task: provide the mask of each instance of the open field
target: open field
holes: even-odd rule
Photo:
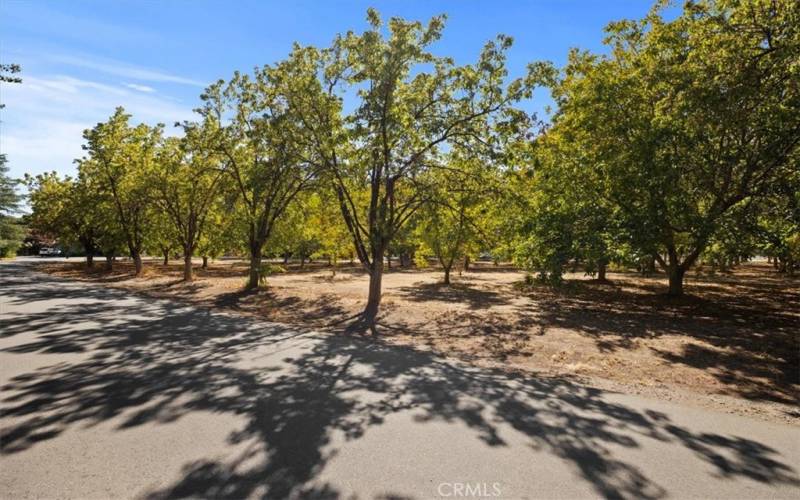
[[[441,273],[436,270],[394,270],[385,274],[380,333],[387,341],[433,351],[481,365],[584,379],[608,388],[671,399],[774,420],[799,422],[800,414],[796,408],[799,390],[800,281],[776,274],[766,262],[745,264],[730,274],[712,276],[693,274],[687,277],[687,296],[678,300],[666,297],[664,276],[646,278],[633,273],[609,273],[609,283],[600,283],[575,272],[562,289],[523,285],[524,272],[484,265],[455,276],[452,286],[440,285]],[[208,270],[196,269],[196,280],[190,284],[181,284],[181,265],[148,263],[144,278],[134,278],[130,264],[120,262],[112,273],[103,272],[101,263],[89,273],[82,262],[42,263],[40,269],[65,277],[96,281],[153,295],[174,297],[289,324],[347,334],[349,321],[364,307],[368,276],[356,268],[340,268],[333,278],[331,270],[316,265],[269,277],[268,289],[250,293],[242,291],[246,269],[242,263],[213,262]]]

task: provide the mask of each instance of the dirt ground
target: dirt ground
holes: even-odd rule
[[[733,273],[712,275],[695,272],[687,276],[685,297],[673,300],[665,295],[666,283],[664,276],[643,277],[635,273],[611,272],[605,284],[576,273],[569,275],[563,288],[523,285],[524,273],[515,269],[484,264],[454,277],[452,286],[441,285],[442,273],[437,270],[390,270],[384,277],[379,333],[385,341],[417,347],[478,364],[549,375],[570,376],[602,388],[672,400],[770,420],[800,424],[800,281],[777,274],[766,262],[742,264]],[[183,284],[181,263],[166,265],[148,262],[144,278],[132,278],[132,265],[122,262],[110,273],[102,271],[102,261],[90,272],[82,262],[40,264],[43,270],[63,276],[94,281],[158,296],[176,297],[220,309],[255,315],[285,323],[344,334],[365,303],[368,278],[358,267],[339,268],[334,277],[330,269],[315,265],[270,276],[266,290],[243,292],[246,268],[242,262],[213,262],[207,270],[197,269],[195,282]]]

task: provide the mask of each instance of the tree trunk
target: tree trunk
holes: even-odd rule
[[[685,273],[685,269],[679,265],[672,265],[667,268],[669,280],[669,289],[668,296],[678,297],[683,295],[683,281]]]
[[[300,258],[300,269],[304,269],[305,261],[305,257],[301,255]]]
[[[606,263],[600,263],[598,269],[598,280],[601,281],[606,281],[606,277],[607,265]]]
[[[207,255],[203,255],[202,258],[202,269],[204,269],[204,270],[208,269],[208,257]]]
[[[113,256],[108,255],[104,258],[106,259],[105,270],[109,272],[113,270]]]
[[[373,262],[370,273],[368,299],[367,304],[363,313],[363,320],[373,329],[373,333],[375,332],[374,327],[375,320],[378,314],[381,300],[382,285],[383,263],[381,257]]]
[[[169,250],[163,250],[163,266],[167,266],[169,263]]]
[[[86,257],[86,264],[88,268],[93,268],[94,263],[93,259],[96,248],[91,238],[83,238],[80,240],[84,250]],[[69,253],[66,251],[66,258],[69,258]]]
[[[137,276],[141,276],[143,271],[143,265],[141,256],[140,252],[137,251],[132,253],[132,257],[134,262],[135,270],[135,275]]]
[[[442,282],[446,285],[450,285],[450,275],[451,267],[449,266],[445,266],[444,269],[444,282]]]
[[[247,290],[252,290],[258,288],[260,279],[260,273],[262,254],[261,249],[261,245],[257,243],[251,243],[250,248],[250,265],[248,282],[246,286]]]
[[[372,262],[370,268],[370,273],[367,304],[363,313],[363,320],[370,328],[373,334],[376,335],[375,323],[379,310],[382,294],[382,277],[384,269],[384,264],[383,260],[384,254],[384,248],[374,248],[372,254]]]
[[[186,252],[185,250],[184,257],[184,263],[183,282],[189,282],[193,281],[192,264],[192,252]]]
[[[386,258],[387,265],[387,269],[391,270],[391,256],[387,255]]]
[[[464,258],[464,265],[463,270],[466,271],[464,272],[469,271],[470,262],[470,258],[467,254]]]

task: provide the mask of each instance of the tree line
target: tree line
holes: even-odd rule
[[[646,272],[660,266],[669,277],[669,294],[682,295],[685,272],[700,261],[723,269],[755,255],[768,255],[783,272],[794,272],[800,260],[800,3],[790,0],[706,0],[687,2],[679,15],[666,19],[665,2],[658,2],[643,20],[612,22],[606,29],[607,54],[572,49],[564,68],[545,62],[530,63],[522,75],[511,79],[506,65],[512,39],[501,35],[486,44],[474,63],[461,65],[430,50],[444,32],[444,15],[423,23],[394,18],[385,23],[374,9],[367,12],[368,30],[338,35],[327,48],[296,45],[284,60],[215,82],[204,91],[194,120],[176,124],[178,135],[167,135],[164,125],[134,124],[123,108],[84,134],[84,151],[74,178],[48,174],[28,178],[32,226],[83,246],[90,267],[95,253],[104,255],[109,266],[117,254],[128,253],[140,275],[143,254],[184,255],[184,280],[192,281],[192,257],[237,253],[249,258],[247,288],[258,288],[271,268],[262,257],[277,255],[357,260],[369,274],[369,293],[362,320],[372,326],[380,307],[382,275],[393,254],[405,265],[436,258],[448,283],[451,269],[487,253],[497,260],[511,260],[552,284],[559,282],[566,269],[577,264],[602,280],[609,265],[634,266]],[[556,104],[552,119],[545,124],[523,109],[535,90],[549,90]]]

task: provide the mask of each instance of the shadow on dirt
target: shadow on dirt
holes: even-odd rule
[[[537,319],[544,328],[562,328],[575,331],[593,338],[600,350],[606,352],[635,347],[635,339],[671,335],[699,341],[703,344],[685,343],[682,353],[653,349],[658,356],[672,364],[682,364],[706,371],[723,383],[728,394],[755,400],[767,400],[793,405],[797,403],[800,380],[800,338],[800,312],[793,304],[800,304],[800,295],[796,287],[787,286],[786,281],[757,278],[749,280],[746,275],[734,281],[724,276],[696,279],[692,285],[697,294],[672,300],[660,293],[659,283],[626,282],[624,286],[587,281],[570,283],[564,290],[554,292],[541,289],[535,292],[541,312]],[[735,291],[725,288],[735,284]]]

